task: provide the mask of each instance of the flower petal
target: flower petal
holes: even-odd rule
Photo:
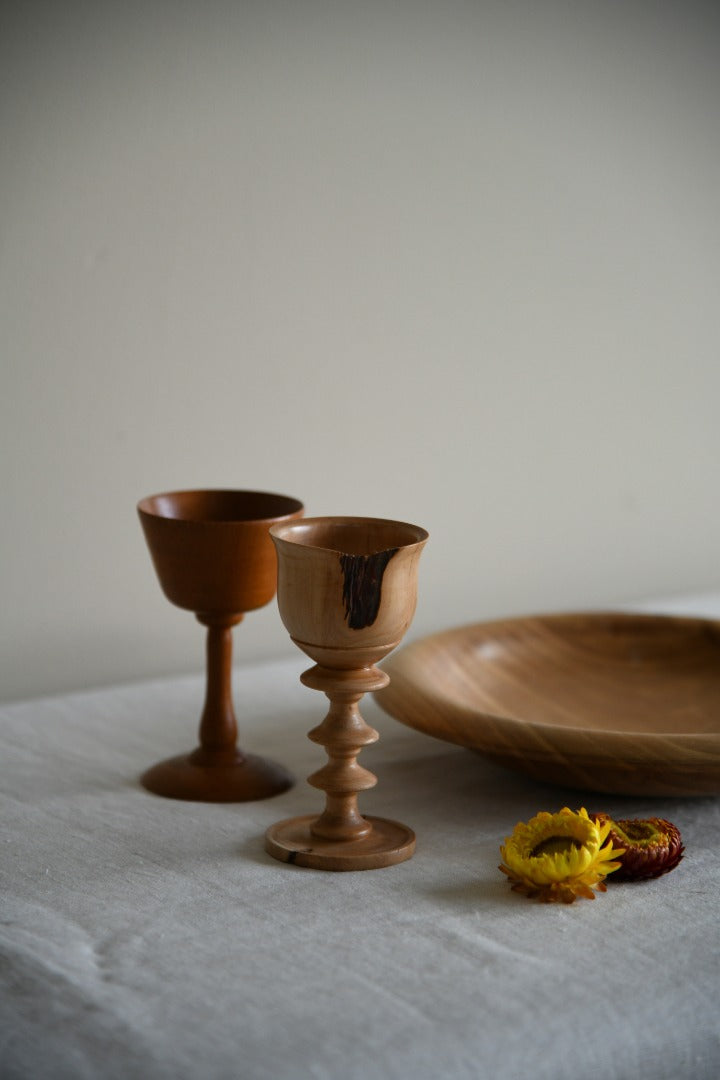
[[[594,899],[593,889],[605,892],[604,877],[621,866],[616,857],[620,854],[610,840],[605,843],[611,829],[605,821],[597,822],[590,817],[584,807],[575,812],[565,807],[557,813],[540,812],[527,823],[519,822],[500,849],[503,862],[499,868],[509,879],[513,890],[545,902],[571,903],[578,897]]]
[[[600,826],[607,827],[612,843],[624,849],[620,855],[620,867],[614,880],[645,880],[660,876],[673,870],[682,860],[684,849],[680,832],[675,825],[665,819],[656,818],[642,819],[622,819],[614,820],[604,813],[592,815]]]

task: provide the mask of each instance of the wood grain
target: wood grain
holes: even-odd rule
[[[597,791],[635,795],[704,795],[720,793],[720,623],[699,619],[617,613],[588,613],[544,616],[476,624],[439,633],[407,646],[382,666],[392,678],[388,687],[375,695],[381,707],[402,722],[441,739],[477,750],[499,763],[551,783]]]
[[[377,783],[375,776],[356,762],[362,749],[376,741],[379,735],[361,717],[358,705],[364,694],[386,685],[388,676],[373,665],[397,645],[410,623],[416,607],[418,562],[428,534],[424,529],[402,522],[371,518],[323,517],[273,526],[270,533],[278,551],[278,604],[282,620],[296,645],[317,663],[300,677],[304,684],[326,694],[331,706],[322,723],[309,732],[309,738],[324,747],[329,761],[309,777],[308,783],[326,793],[324,813],[279,822],[266,831],[266,850],[277,859],[308,867],[335,871],[377,869],[411,858],[415,845],[414,831],[399,823],[360,814],[357,795]]]
[[[397,646],[410,625],[416,608],[418,563],[428,535],[424,529],[411,524],[384,519],[351,517],[315,517],[274,526],[269,531],[278,553],[278,606],[283,623],[297,646],[324,667],[352,670],[375,663]]]

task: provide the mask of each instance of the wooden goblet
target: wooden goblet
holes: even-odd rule
[[[146,771],[140,780],[149,791],[170,798],[212,802],[240,802],[267,798],[288,789],[294,780],[282,766],[237,748],[237,726],[231,695],[232,627],[242,620],[244,613],[268,604],[276,592],[277,560],[268,529],[274,523],[302,517],[303,504],[291,497],[262,492],[222,490],[196,490],[159,494],[142,499],[138,505],[140,521],[163,592],[172,603],[192,612],[207,629],[206,696],[200,723],[200,745],[194,752],[161,762]]]
[[[294,643],[317,663],[300,677],[305,686],[324,691],[331,704],[325,720],[310,732],[308,738],[325,746],[330,761],[307,781],[327,794],[325,813],[284,820],[266,831],[266,851],[280,860],[314,868],[332,870],[360,870],[388,866],[412,857],[416,837],[409,827],[383,818],[360,816],[357,805],[357,793],[376,785],[376,777],[355,762],[361,749],[379,739],[378,733],[365,723],[357,707],[364,693],[385,687],[390,678],[374,665],[397,645],[410,625],[416,606],[418,560],[428,536],[424,529],[400,522],[367,518],[322,517],[272,526],[270,533],[278,552],[278,601],[281,617]]]

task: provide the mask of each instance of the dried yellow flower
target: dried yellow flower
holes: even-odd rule
[[[604,876],[618,869],[620,862],[616,860],[623,852],[623,848],[615,848],[609,839],[610,823],[599,823],[590,818],[584,807],[575,813],[566,807],[556,813],[541,812],[526,823],[519,822],[500,850],[503,861],[499,869],[508,876],[513,890],[544,902],[572,903],[577,897],[595,899],[593,890],[606,891]]]

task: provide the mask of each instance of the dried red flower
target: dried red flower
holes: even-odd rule
[[[613,876],[613,881],[628,880],[643,880],[658,877],[674,869],[682,859],[684,850],[681,835],[677,827],[663,818],[614,820],[606,813],[599,812],[590,816],[600,825],[610,823],[609,837],[615,847],[624,848],[624,853],[618,857],[620,866]]]

